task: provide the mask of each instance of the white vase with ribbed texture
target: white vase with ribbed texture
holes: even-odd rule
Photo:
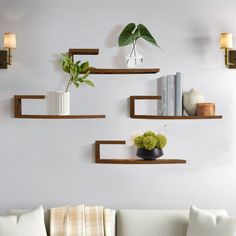
[[[70,115],[70,93],[68,92],[56,91],[54,95],[55,112],[56,115]]]
[[[68,92],[57,91],[55,92],[49,92],[47,96],[48,100],[48,112],[49,114],[58,115],[70,115],[70,93]]]

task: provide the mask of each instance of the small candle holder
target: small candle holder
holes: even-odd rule
[[[215,116],[215,104],[213,103],[198,103],[197,106],[197,116]]]

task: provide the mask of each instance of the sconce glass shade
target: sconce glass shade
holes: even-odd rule
[[[15,49],[16,47],[16,35],[13,33],[4,33],[4,48],[6,48]]]
[[[233,48],[233,44],[232,35],[231,33],[221,33],[220,44],[220,48],[223,49],[231,49]]]

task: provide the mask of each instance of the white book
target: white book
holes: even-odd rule
[[[175,116],[175,75],[168,75],[167,78],[167,115],[170,116]]]
[[[158,79],[158,96],[161,96],[161,100],[158,103],[158,115],[163,116],[167,115],[167,78],[168,77],[164,76]]]

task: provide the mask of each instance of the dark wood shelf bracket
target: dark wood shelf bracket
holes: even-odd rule
[[[135,114],[135,101],[138,100],[160,100],[161,98],[161,96],[130,96],[130,117],[133,118],[137,118],[138,115]],[[148,114],[147,117],[149,117]]]
[[[154,74],[159,72],[161,70],[158,68],[134,68],[130,69],[126,68],[119,69],[113,68],[96,68],[92,67],[88,70],[90,70],[90,74],[131,74]],[[74,58],[74,56],[77,55],[98,55],[99,53],[99,49],[94,48],[92,49],[86,48],[88,49],[80,48],[82,49],[77,48],[79,49],[72,48],[74,49],[69,49],[69,56],[71,56],[73,60]]]
[[[138,100],[157,100],[161,99],[161,96],[130,96],[130,117],[134,119],[165,119],[180,120],[205,119],[221,119],[223,118],[222,115],[210,116],[168,116],[150,115],[140,115],[135,113],[135,101]]]
[[[44,95],[15,95],[14,98],[14,110],[15,118],[19,118],[38,119],[91,119],[104,118],[107,116],[103,115],[39,115],[23,114],[22,111],[22,100],[25,99],[44,99],[47,97]]]
[[[81,49],[76,48],[70,49],[69,50],[69,56],[73,57],[71,58],[74,59],[74,55],[98,55],[99,53],[99,49],[93,48],[94,49],[83,48]]]
[[[96,163],[105,164],[185,164],[186,162],[186,160],[178,159],[163,159],[151,160],[133,159],[104,159],[101,157],[100,148],[101,145],[117,145],[115,144],[123,145],[127,143],[123,140],[98,140],[96,141],[95,142],[95,161]]]

